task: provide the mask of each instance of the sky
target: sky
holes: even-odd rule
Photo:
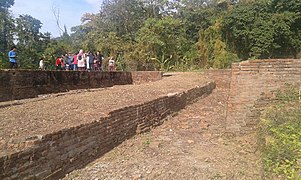
[[[58,26],[57,28],[55,17],[52,10],[53,8],[58,10],[59,8],[60,14],[60,25],[62,29],[65,24],[69,33],[70,33],[70,28],[81,24],[80,20],[83,14],[88,13],[96,13],[99,11],[102,0],[15,0],[15,3],[11,10],[14,16],[17,17],[22,14],[27,14],[41,21],[42,25],[41,32],[50,32],[53,37],[58,37],[60,34]]]

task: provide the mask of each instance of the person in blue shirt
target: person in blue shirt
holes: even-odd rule
[[[10,63],[10,69],[16,69],[17,67],[17,55],[16,50],[17,50],[16,46],[13,46],[11,49],[11,50],[8,54],[9,59]]]

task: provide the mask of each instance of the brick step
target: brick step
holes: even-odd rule
[[[288,62],[292,62],[301,61],[297,59],[258,59],[256,60],[249,60],[244,62],[249,63],[272,63],[279,62],[283,63]]]
[[[261,60],[259,61],[245,61],[238,63],[233,63],[232,66],[236,66],[238,65],[242,66],[249,65],[266,65],[281,64],[300,64],[301,62],[301,60],[295,60],[281,61],[277,60],[279,61],[265,61]]]
[[[238,65],[263,65],[278,64],[293,64],[297,63],[295,64],[301,63],[301,60],[297,60],[293,61],[269,61],[271,62],[263,61],[258,62],[256,61],[257,62],[244,61],[236,63],[231,64],[235,66]]]
[[[235,67],[253,67],[268,68],[284,67],[297,67],[295,66],[300,67],[301,65],[301,63],[293,63],[287,64],[281,63],[277,64],[279,63],[275,64],[241,64],[238,66]]]
[[[301,67],[300,70],[296,71],[298,70],[280,70],[276,71],[278,70],[273,71],[269,70],[256,70],[258,71],[250,70],[236,71],[232,72],[232,75],[243,75],[241,74],[248,75],[252,75],[256,74],[254,75],[263,74],[276,74],[274,75],[280,74],[278,75],[285,74],[289,75],[296,74],[301,74]]]
[[[245,62],[237,63],[241,66],[257,66],[261,65],[259,66],[272,65],[285,65],[300,64],[301,62],[301,61],[297,61],[295,62],[269,62],[257,63],[253,63]]]
[[[282,65],[265,65],[253,66],[255,65],[246,66],[242,65],[244,66],[238,66],[234,68],[233,69],[233,70],[240,69],[238,70],[251,69],[281,69],[296,68],[301,68],[301,64],[294,64],[286,65],[280,64]]]

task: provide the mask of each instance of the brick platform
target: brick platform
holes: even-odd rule
[[[183,108],[188,104],[194,102],[197,98],[208,95],[215,88],[215,84],[203,78],[201,74],[191,74],[178,74],[153,83],[138,85],[130,85],[115,87],[93,92],[86,92],[47,99],[35,102],[29,102],[21,105],[2,108],[0,114],[0,118],[3,119],[3,128],[1,132],[1,138],[0,179],[24,179],[28,178],[37,179],[56,179],[75,169],[83,167],[88,163],[112,149],[122,142],[138,133],[143,133],[163,123],[164,118]],[[79,107],[86,106],[79,110],[85,113],[81,116],[76,115],[78,109],[72,109],[73,104]],[[47,112],[34,110],[33,107],[41,108]],[[57,115],[56,106],[62,107]],[[92,112],[90,107],[94,107]]]
[[[287,83],[294,84],[299,84],[301,80],[301,61],[292,59],[285,60],[272,59],[274,60],[254,60],[233,64],[232,70],[208,70],[204,74],[190,73],[177,73],[169,77],[157,82],[138,85],[127,85],[108,88],[93,92],[86,92],[55,97],[35,102],[30,102],[15,106],[3,106],[0,112],[0,117],[3,125],[0,130],[0,180],[5,178],[12,179],[34,178],[56,179],[73,170],[84,166],[91,161],[109,151],[125,140],[138,133],[142,133],[163,123],[165,117],[183,108],[188,104],[193,102],[196,98],[208,95],[216,86],[215,82],[223,89],[229,89],[222,92],[227,100],[226,104],[221,103],[226,110],[222,125],[216,125],[219,132],[223,126],[226,132],[237,133],[246,133],[253,130],[257,120],[249,117],[253,106],[262,93],[268,94],[272,91],[282,87]],[[141,81],[141,74],[137,74],[137,82]]]

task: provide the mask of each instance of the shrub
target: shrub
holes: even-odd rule
[[[276,102],[265,110],[262,114],[260,119],[259,134],[259,140],[262,151],[262,158],[266,175],[266,177],[273,177],[278,176],[278,178],[291,179],[301,179],[301,112],[301,108],[299,100],[299,90],[291,86],[287,86],[285,90],[276,92]]]

